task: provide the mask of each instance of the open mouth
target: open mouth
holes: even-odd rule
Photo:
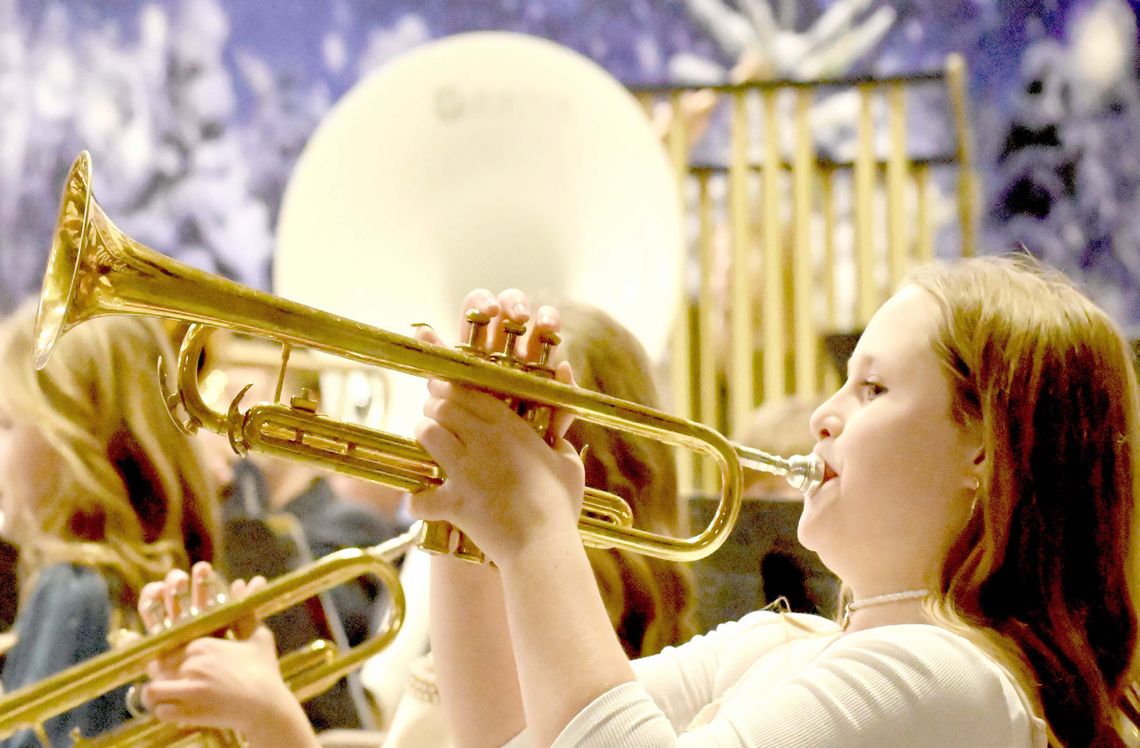
[[[828,462],[824,461],[824,472],[821,485],[828,483],[832,479],[837,477],[839,475],[833,469]]]

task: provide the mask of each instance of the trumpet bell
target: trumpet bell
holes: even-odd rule
[[[88,224],[88,212],[91,202],[89,184],[91,166],[89,153],[83,151],[76,160],[67,177],[47,266],[45,270],[34,330],[34,365],[39,370],[45,366],[58,339],[65,331],[78,322],[74,317],[74,287],[77,276],[79,250],[82,235]]]

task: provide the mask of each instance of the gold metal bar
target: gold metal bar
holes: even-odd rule
[[[646,117],[652,121],[657,97],[654,93],[646,91],[638,91],[633,93],[635,97],[642,109]]]
[[[811,89],[804,88],[796,91],[796,140],[793,161],[793,218],[794,224],[792,266],[793,281],[792,286],[793,300],[795,375],[794,385],[796,394],[810,395],[816,393],[816,375],[819,345],[815,326],[811,232],[811,194],[815,169],[810,117],[813,94]]]
[[[858,142],[854,170],[855,242],[857,277],[856,290],[856,322],[860,327],[866,324],[878,306],[879,301],[875,273],[875,258],[873,224],[873,205],[875,186],[875,174],[873,104],[874,88],[872,84],[859,85],[860,103],[860,113],[857,131]]]
[[[780,161],[778,90],[773,89],[762,92],[765,119],[764,128],[762,186],[762,241],[763,275],[762,308],[763,400],[778,400],[786,394],[786,357],[787,345],[785,329],[788,311],[784,296],[784,251],[780,209],[780,187],[782,172]],[[744,423],[749,413],[744,413],[736,423]],[[749,412],[755,406],[751,402]]]
[[[824,291],[824,318],[823,329],[834,332],[839,326],[836,293],[836,279],[834,270],[836,266],[835,238],[836,224],[833,183],[834,173],[832,169],[824,167],[820,169],[819,177],[821,210],[823,223],[823,259],[821,285]],[[831,392],[839,388],[838,376],[829,362],[821,356],[821,363],[823,368],[822,377],[824,391]]]
[[[713,206],[709,183],[710,175],[702,172],[698,177],[698,234],[697,245],[700,273],[697,322],[699,381],[699,414],[696,419],[710,426],[719,427],[717,371],[717,356],[713,344],[713,315],[714,311],[713,296],[714,235]],[[715,492],[717,477],[709,464],[701,463],[700,484],[703,493]]]
[[[749,131],[746,93],[742,90],[734,93],[731,132],[731,147],[729,169],[729,208],[731,231],[731,281],[728,395],[729,401],[729,430],[744,422],[754,405],[753,378],[752,284],[748,259],[752,242],[749,217],[750,211],[747,156]]]
[[[888,88],[889,131],[890,143],[886,167],[888,231],[889,288],[894,289],[901,280],[907,269],[908,242],[907,229],[908,209],[906,195],[907,147],[906,108],[906,94],[902,83],[893,83]]]
[[[689,159],[688,124],[683,115],[683,91],[674,91],[670,98],[671,116],[666,145],[668,154],[678,178],[678,185],[684,185]]]
[[[945,70],[954,127],[958,169],[958,206],[961,237],[961,254],[966,257],[974,255],[976,250],[976,239],[975,230],[977,185],[973,170],[971,136],[967,111],[967,95],[964,57],[955,53],[948,56]]]
[[[676,309],[670,361],[670,384],[674,406],[679,414],[687,418],[696,418],[697,402],[689,364],[696,350],[690,332],[690,302],[687,291],[689,286],[684,275],[689,263],[683,261],[677,272],[682,274],[681,286],[682,290],[680,309]],[[666,143],[667,151],[676,176],[678,191],[677,198],[682,208],[681,215],[686,215],[685,189],[688,182],[688,164],[689,156],[687,123],[682,115],[683,91],[673,91],[670,97],[671,117]],[[696,486],[695,472],[697,460],[693,454],[681,453],[677,461],[679,495],[686,493]]]
[[[931,224],[929,206],[929,167],[925,164],[915,164],[913,170],[916,204],[916,260],[920,263],[930,262],[934,256],[933,230]]]

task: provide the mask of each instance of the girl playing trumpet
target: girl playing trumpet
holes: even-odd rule
[[[852,599],[841,622],[762,610],[652,657],[629,661],[612,631],[576,529],[584,476],[578,456],[564,439],[550,447],[498,399],[448,382],[432,381],[417,437],[449,477],[441,487],[412,497],[412,512],[425,519],[444,519],[464,529],[497,567],[475,567],[443,556],[432,560],[432,641],[441,692],[458,746],[570,746],[1124,746],[1124,728],[1117,706],[1135,670],[1137,646],[1136,468],[1140,406],[1132,352],[1108,316],[1063,278],[1019,257],[964,260],[920,270],[872,317],[850,361],[847,382],[811,416],[817,454],[827,465],[824,485],[806,498],[798,535],[848,586]],[[495,319],[479,341],[491,351],[502,345],[501,321],[533,322],[517,353],[532,359],[539,333],[558,329],[558,313],[546,307],[533,314],[522,293],[477,291],[463,302]],[[148,691],[160,714],[191,714],[177,699],[178,669],[163,672]],[[277,744],[313,742],[281,720]],[[274,699],[271,711],[287,714],[292,706]],[[428,329],[420,338],[440,342]]]

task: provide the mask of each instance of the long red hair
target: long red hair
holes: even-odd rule
[[[952,377],[954,417],[982,426],[985,464],[974,512],[944,562],[936,612],[974,637],[1010,668],[1049,725],[1051,744],[1069,746],[1123,746],[1117,711],[1137,657],[1137,458],[1140,453],[1140,401],[1132,350],[1109,317],[1061,275],[1042,268],[1028,257],[977,258],[926,270],[911,279],[934,296],[943,311],[934,343]]]
[[[612,623],[628,656],[639,657],[657,653],[666,646],[680,644],[698,633],[695,586],[689,567],[627,551],[588,549],[587,553]],[[681,537],[688,527],[680,506],[673,449],[660,442],[639,438],[579,420],[573,424],[565,437],[578,448],[589,445],[584,461],[587,485],[620,495],[631,506],[639,527],[658,533]],[[649,360],[638,340],[615,320],[596,308],[572,304],[561,304],[563,353],[570,362],[579,386],[656,408],[657,393]]]

